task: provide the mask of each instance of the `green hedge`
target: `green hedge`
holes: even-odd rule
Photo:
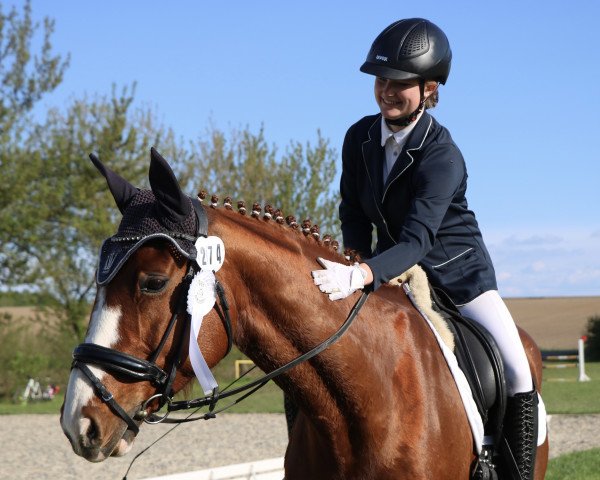
[[[586,356],[586,361],[600,361],[600,315],[594,315],[588,319],[587,329]]]

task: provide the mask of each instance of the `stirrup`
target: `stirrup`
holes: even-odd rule
[[[474,480],[498,480],[498,474],[496,470],[496,466],[493,462],[493,449],[491,446],[483,445],[482,450],[477,459],[475,465],[471,478]]]

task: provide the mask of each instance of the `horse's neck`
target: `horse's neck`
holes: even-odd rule
[[[241,350],[265,371],[271,371],[294,360],[331,336],[344,321],[348,311],[323,302],[331,302],[313,285],[308,267],[297,270],[287,268],[274,262],[269,272],[257,273],[257,277],[249,279],[252,301],[239,312],[238,323],[240,334],[236,340]],[[309,362],[302,363],[275,380],[288,396],[298,403],[301,409],[316,420],[313,425],[319,433],[320,445],[324,448],[340,450],[339,443],[343,444],[342,450],[350,450],[347,411],[355,409],[346,404],[353,401],[352,386],[340,372],[350,366],[349,357],[364,357],[360,344],[355,343],[351,346],[346,345],[344,349],[334,348],[326,350]]]
[[[314,286],[310,272],[318,267],[315,258],[328,252],[302,236],[295,242],[274,240],[272,225],[263,225],[264,237],[250,224],[248,229],[233,225],[233,218],[222,230],[229,260],[225,282],[234,297],[236,313],[235,341],[239,348],[263,370],[270,371],[295,359],[331,336],[342,325],[356,300],[356,296],[340,301],[332,302]],[[395,401],[390,385],[401,388],[401,383],[407,382],[406,388],[418,388],[418,374],[399,375],[397,370],[400,357],[414,360],[421,355],[419,349],[427,350],[419,325],[414,330],[416,312],[412,309],[377,296],[371,297],[350,328],[333,347],[328,348],[312,360],[294,368],[275,381],[314,419],[318,419],[318,428],[324,438],[349,438],[349,435],[340,435],[341,431],[368,429],[373,420],[365,421],[365,398],[371,411],[387,411]],[[382,422],[381,428],[386,428],[385,415],[375,419]],[[293,233],[282,229],[279,234],[293,237]],[[418,369],[409,362],[409,368]]]
[[[263,220],[237,219],[226,213],[217,227],[225,242],[229,261],[224,283],[228,285],[234,299],[237,316],[234,336],[237,346],[263,370],[270,371],[291,361],[328,338],[339,328],[346,318],[350,309],[346,302],[332,302],[314,286],[310,271],[319,268],[315,258],[328,252],[312,240],[278,225],[264,224]],[[317,396],[326,402],[344,388],[343,384],[335,385],[343,376],[336,375],[331,366],[345,362],[339,357],[340,353],[356,356],[363,347],[357,342],[342,349],[333,357],[330,351],[324,352],[315,360],[295,368],[277,383],[295,396],[300,393],[309,405]]]
[[[306,445],[311,445],[311,455],[321,463],[334,465],[331,478],[342,478],[352,465],[375,465],[386,459],[397,459],[399,452],[410,451],[416,440],[411,431],[422,437],[436,429],[426,429],[428,424],[440,425],[441,430],[453,428],[460,402],[447,367],[431,331],[400,289],[382,288],[368,300],[352,325],[336,343],[309,361],[295,367],[275,380],[311,421],[299,422],[289,446],[302,444],[301,455],[288,455],[289,459],[296,458],[300,465],[309,464]],[[302,237],[296,242],[277,242],[268,227],[264,236],[255,228],[234,227],[232,218],[221,233],[228,250],[228,263],[219,274],[233,301],[235,316],[234,339],[239,348],[263,370],[269,372],[295,359],[331,336],[345,320],[358,296],[353,294],[349,299],[332,302],[313,285],[310,271],[319,267],[314,258],[328,253]],[[359,466],[353,478],[365,478]],[[466,421],[458,425],[468,437]],[[441,391],[443,402],[434,401]],[[291,235],[289,231],[281,231],[280,235]]]
[[[294,360],[328,338],[337,331],[349,314],[352,302],[332,302],[314,286],[310,273],[311,269],[318,268],[316,263],[303,258],[277,257],[281,254],[275,247],[265,252],[246,252],[246,258],[255,268],[242,268],[237,273],[237,277],[243,280],[243,285],[235,294],[238,311],[236,341],[238,347],[264,371],[271,371]],[[338,434],[346,428],[347,412],[359,410],[355,395],[357,386],[355,380],[349,372],[359,359],[363,362],[370,356],[365,347],[354,337],[365,327],[355,324],[353,334],[346,333],[335,347],[327,349],[312,360],[295,367],[275,381],[283,390],[300,404],[301,408],[319,418],[321,433],[333,442],[345,437]],[[360,375],[369,375],[373,364],[364,365]],[[261,256],[269,254],[272,261],[266,263]]]

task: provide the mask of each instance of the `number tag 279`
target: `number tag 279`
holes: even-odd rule
[[[200,237],[196,240],[195,245],[197,252],[197,256],[196,261],[202,270],[211,270],[215,272],[219,270],[224,262],[225,254],[225,249],[223,241],[219,237],[213,236],[207,237]]]

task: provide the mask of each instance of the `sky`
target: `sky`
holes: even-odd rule
[[[155,109],[159,119],[184,140],[200,140],[211,123],[223,131],[247,127],[256,133],[263,125],[266,139],[283,151],[291,140],[315,143],[318,129],[340,156],[345,130],[361,117],[377,112],[373,94],[373,78],[358,71],[375,37],[389,24],[401,18],[426,17],[442,28],[449,38],[454,55],[449,80],[440,90],[440,103],[431,113],[449,130],[464,155],[469,175],[468,201],[475,212],[496,267],[500,293],[505,297],[576,296],[600,295],[600,153],[598,145],[600,98],[596,84],[600,73],[600,2],[592,0],[469,1],[465,0],[416,2],[394,1],[229,1],[225,2],[133,0],[127,1],[31,0],[35,20],[48,16],[55,20],[54,49],[72,57],[62,85],[41,101],[38,112],[64,105],[84,95],[110,95],[112,84],[121,87],[137,82],[136,105]],[[4,12],[10,5],[23,6],[22,1],[2,0]]]

